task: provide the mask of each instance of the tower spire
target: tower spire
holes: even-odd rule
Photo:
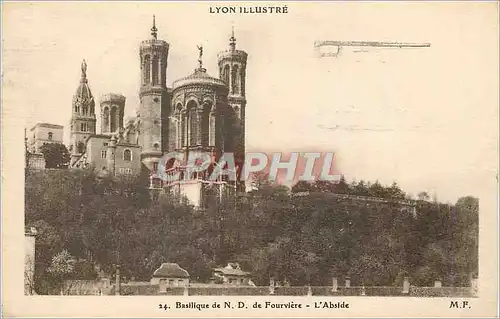
[[[232,51],[236,50],[235,49],[236,43],[236,39],[234,33],[234,26],[232,26],[232,31],[230,39],[230,46]]]
[[[156,38],[157,40],[157,33],[158,29],[156,28],[155,21],[155,15],[153,15],[153,25],[151,29],[151,34],[155,40]]]

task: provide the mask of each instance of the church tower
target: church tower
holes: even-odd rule
[[[126,97],[122,95],[110,93],[102,96],[100,100],[101,112],[101,134],[111,135],[111,134],[119,132],[123,127],[123,123],[125,104]]]
[[[167,116],[170,106],[166,83],[167,60],[168,56],[169,44],[165,41],[157,39],[157,29],[155,25],[155,18],[153,15],[153,26],[151,29],[151,34],[152,38],[141,42],[140,50],[141,85],[139,94],[140,100],[140,106],[138,111],[139,123],[139,145],[142,147],[141,156],[142,163],[150,170],[156,170],[157,164],[167,147],[168,122]]]
[[[236,49],[236,40],[233,28],[231,36],[228,50],[220,52],[218,56],[219,76],[225,82],[229,89],[228,100],[229,109],[225,119],[226,129],[225,143],[224,148],[226,152],[233,152],[235,157],[236,164],[240,170],[243,166],[245,150],[245,109],[247,101],[245,95],[245,86],[247,59],[248,56],[246,52]]]
[[[96,125],[95,102],[88,83],[87,76],[87,65],[84,59],[81,65],[81,77],[79,85],[73,97],[72,108],[72,114],[70,126],[71,130],[70,135],[70,142],[71,164],[85,152],[85,144],[88,137],[96,133]]]

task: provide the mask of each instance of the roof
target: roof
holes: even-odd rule
[[[246,52],[239,50],[225,50],[227,51],[223,51],[218,54],[218,60],[219,62],[225,59],[237,59],[241,61],[246,62],[248,55]]]
[[[214,272],[219,272],[225,275],[240,276],[249,276],[251,273],[243,271],[239,269],[220,268],[216,268],[215,267]]]
[[[219,272],[225,275],[240,276],[247,276],[251,274],[252,273],[241,270],[239,264],[237,263],[228,263],[228,265],[226,267],[222,268],[216,268],[215,267],[214,272]]]
[[[85,60],[82,64],[82,71],[81,76],[80,83],[77,89],[73,98],[73,105],[77,104],[91,106],[91,107],[95,106],[94,98],[91,92],[86,75],[86,71],[87,67]]]
[[[153,273],[153,277],[159,277],[180,278],[189,278],[190,276],[188,272],[184,269],[180,267],[177,263],[164,263]]]
[[[101,139],[110,139],[111,137],[111,132],[109,135],[103,134],[92,134],[88,136],[87,141],[94,138]]]
[[[37,123],[30,129],[31,131],[35,129],[37,127],[45,127],[59,129],[63,129],[64,127],[64,126],[56,124],[46,123]]]
[[[197,68],[194,73],[186,77],[177,80],[173,82],[173,89],[175,90],[181,87],[193,85],[204,85],[222,88],[228,89],[226,84],[223,80],[211,76],[206,73],[206,69],[202,68]]]
[[[113,93],[109,93],[102,95],[100,98],[101,103],[113,103],[124,104],[126,100],[125,96],[121,94]]]

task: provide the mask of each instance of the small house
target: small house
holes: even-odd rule
[[[228,263],[227,267],[219,268],[215,268],[213,271],[213,277],[218,281],[224,284],[236,285],[245,286],[252,285],[250,278],[252,277],[250,272],[243,271],[238,263]]]
[[[188,272],[184,269],[180,267],[177,263],[163,263],[153,274],[151,281],[151,285],[159,285],[161,290],[165,288],[180,287],[185,287],[189,286],[189,280],[190,276]]]

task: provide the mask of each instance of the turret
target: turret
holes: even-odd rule
[[[140,93],[140,106],[138,111],[140,136],[139,143],[142,148],[141,157],[142,161],[149,170],[153,170],[154,166],[167,148],[167,144],[168,124],[167,120],[169,108],[169,98],[166,86],[167,61],[169,46],[167,42],[157,38],[157,30],[154,15],[153,18],[153,26],[151,29],[151,38],[141,42],[140,49],[141,84]]]
[[[225,143],[224,148],[226,152],[234,152],[236,164],[240,171],[244,163],[245,145],[245,110],[247,102],[245,96],[246,92],[245,88],[246,80],[247,53],[241,50],[236,50],[236,40],[233,28],[229,43],[229,49],[219,53],[218,57],[219,75],[221,79],[225,82],[229,89],[228,100],[229,111],[225,117],[226,127],[231,128],[226,130]],[[240,187],[243,189],[244,185]]]

